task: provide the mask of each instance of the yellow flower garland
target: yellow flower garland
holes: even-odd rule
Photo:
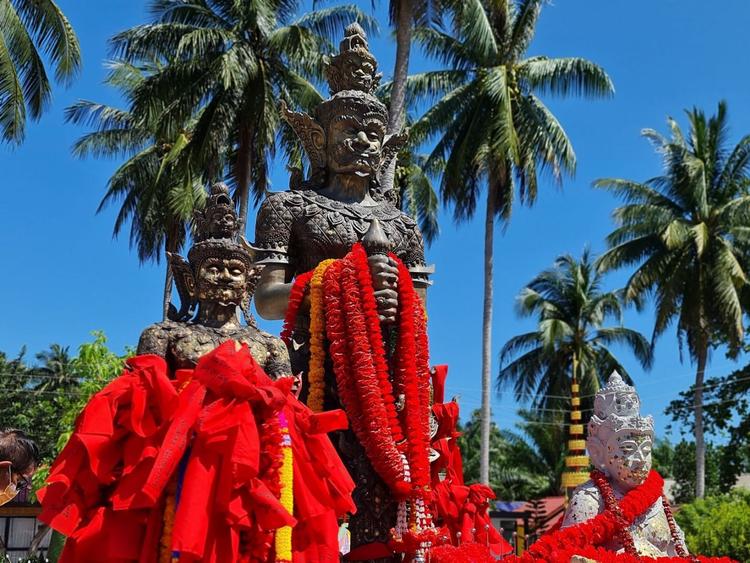
[[[283,413],[279,414],[281,426],[282,440],[281,446],[282,464],[280,471],[281,490],[280,499],[280,503],[292,516],[294,512],[293,483],[294,472],[293,469],[293,455],[287,420]],[[292,561],[292,528],[289,526],[285,526],[276,530],[275,539],[276,563],[286,563]]]
[[[311,309],[310,314],[310,360],[308,374],[309,389],[307,401],[308,407],[314,412],[322,412],[324,399],[324,373],[325,351],[324,345],[325,323],[324,313],[323,276],[327,268],[336,260],[330,259],[321,262],[315,269],[310,284]]]

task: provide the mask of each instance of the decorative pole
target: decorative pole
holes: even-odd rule
[[[562,475],[562,485],[565,490],[566,499],[570,499],[573,491],[577,486],[587,481],[589,477],[588,470],[590,462],[585,450],[586,446],[580,406],[580,389],[577,376],[578,372],[578,360],[574,353],[573,362],[573,374],[571,388],[571,399],[570,420],[568,438],[568,453],[565,458],[566,471]]]

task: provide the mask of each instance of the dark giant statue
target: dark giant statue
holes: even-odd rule
[[[256,306],[260,315],[268,319],[284,319],[294,277],[315,268],[322,260],[343,258],[370,230],[380,251],[371,253],[369,262],[380,320],[387,327],[393,323],[398,312],[397,268],[388,251],[399,257],[409,269],[418,292],[424,297],[430,271],[425,262],[423,239],[415,221],[396,207],[396,196],[381,189],[379,178],[405,141],[406,134],[387,135],[388,109],[372,94],[380,79],[376,61],[370,52],[365,34],[358,24],[347,27],[339,54],[330,59],[326,70],[332,96],[317,106],[314,116],[292,111],[282,105],[282,115],[301,139],[310,163],[307,180],[293,182],[288,191],[271,194],[262,205],[256,223],[255,247],[263,270],[255,295]],[[354,496],[358,511],[349,522],[353,547],[387,542],[396,520],[396,506],[387,487],[375,472],[352,432],[344,430],[332,439],[357,484]],[[309,357],[309,315],[299,315],[293,334],[290,351],[293,373],[303,373],[302,398],[306,392],[305,378]],[[326,375],[325,408],[340,407],[334,378],[329,365]]]

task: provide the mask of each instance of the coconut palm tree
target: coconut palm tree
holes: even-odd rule
[[[671,137],[665,137],[653,130],[644,130],[643,135],[652,142],[663,157],[663,174],[643,183],[621,179],[600,179],[594,185],[611,191],[626,203],[613,212],[617,227],[607,238],[610,248],[601,258],[600,266],[605,270],[635,266],[625,288],[625,298],[642,308],[647,297],[653,297],[655,319],[652,340],[656,340],[676,320],[677,336],[681,345],[686,342],[690,357],[696,364],[694,405],[696,452],[696,497],[703,497],[705,489],[705,448],[702,405],[704,376],[710,348],[727,343],[732,351],[741,343],[744,333],[741,294],[747,286],[748,275],[747,253],[743,251],[750,242],[750,194],[750,135],[744,137],[733,147],[729,145],[726,102],[719,102],[716,115],[709,118],[697,107],[686,112],[690,128],[687,137],[673,118],[667,119]]]
[[[388,134],[400,132],[405,123],[407,110],[407,80],[410,54],[414,28],[438,24],[447,8],[450,0],[390,0],[389,5],[390,24],[395,27],[396,43],[396,54],[392,84],[390,90]],[[381,180],[386,190],[394,186],[395,160],[384,173]]]
[[[484,287],[482,365],[482,481],[488,479],[491,376],[491,343],[494,227],[498,220],[505,225],[510,220],[516,189],[523,204],[532,205],[537,199],[539,173],[548,172],[559,183],[564,173],[573,173],[575,166],[575,156],[571,143],[561,125],[538,96],[542,94],[604,96],[612,94],[613,86],[607,74],[598,66],[581,58],[525,57],[534,35],[543,0],[467,0],[455,3],[450,20],[452,34],[425,27],[414,34],[429,54],[441,60],[448,69],[412,75],[407,82],[410,96],[440,98],[418,121],[411,131],[415,142],[437,136],[438,140],[428,159],[428,171],[443,168],[440,187],[443,200],[454,207],[454,217],[459,221],[473,218],[482,192],[486,198],[484,250]]]
[[[58,344],[52,344],[48,350],[36,354],[36,360],[42,364],[37,367],[33,368],[34,376],[32,376],[35,391],[44,392],[63,391],[77,384],[77,379],[73,367],[72,359],[69,353],[69,347],[64,347]]]
[[[275,154],[280,123],[277,107],[279,99],[291,106],[309,109],[322,100],[320,94],[305,77],[320,77],[323,69],[323,55],[333,50],[330,39],[353,20],[359,21],[366,30],[372,30],[375,23],[355,6],[342,6],[316,10],[294,20],[300,0],[260,0],[241,2],[233,0],[151,0],[154,23],[138,26],[117,35],[112,41],[115,52],[129,62],[170,57],[168,64],[145,80],[133,93],[133,111],[150,122],[159,119],[159,137],[175,138],[183,124],[195,116],[196,122],[187,147],[191,160],[209,171],[209,176],[223,175],[223,164],[227,164],[229,177],[236,188],[235,195],[243,228],[246,223],[251,188],[255,202],[265,195],[267,186],[267,162]]]
[[[610,349],[611,344],[622,344],[631,349],[637,359],[644,368],[650,368],[653,359],[651,346],[646,338],[638,332],[622,326],[622,310],[619,293],[602,290],[602,277],[587,249],[579,261],[569,255],[559,257],[552,268],[544,271],[534,278],[520,293],[517,303],[518,314],[525,317],[534,316],[538,320],[535,330],[513,337],[503,346],[500,356],[501,367],[498,378],[498,390],[511,386],[520,400],[531,400],[531,407],[544,413],[567,408],[570,401],[571,382],[579,382],[584,397],[591,397],[614,369],[627,378],[628,372]],[[618,323],[614,326],[604,326],[610,318]]]
[[[53,66],[56,80],[64,84],[70,83],[77,73],[81,63],[80,46],[72,27],[63,13],[53,0],[0,0],[0,133],[4,142],[20,143],[24,138],[27,115],[36,121],[49,105],[51,98],[51,85],[40,51],[44,52]]]
[[[537,413],[522,410],[517,413],[523,421],[517,424],[519,432],[500,429],[492,422],[490,486],[502,500],[527,499],[559,494],[561,476],[564,466],[565,427],[563,417],[556,414],[541,416]],[[474,410],[466,424],[460,427],[462,434],[459,440],[463,460],[464,478],[467,482],[476,481],[479,476],[480,463],[479,446],[481,430],[481,410]]]
[[[115,170],[108,183],[107,190],[98,208],[98,213],[112,203],[120,202],[120,208],[115,221],[113,236],[117,237],[130,220],[130,245],[135,247],[141,262],[153,261],[159,263],[165,252],[178,252],[185,241],[194,210],[202,205],[205,197],[204,186],[207,180],[203,172],[195,167],[184,150],[189,141],[192,123],[186,123],[171,140],[159,135],[158,116],[150,121],[130,111],[86,100],[81,100],[66,110],[66,121],[94,128],[73,145],[73,155],[82,158],[89,156],[109,158],[124,158],[124,162]],[[119,91],[128,100],[147,77],[161,70],[162,65],[154,61],[134,65],[123,61],[109,62],[110,72],[105,83]],[[166,318],[171,298],[172,280],[171,270],[167,264],[163,300],[163,317]]]

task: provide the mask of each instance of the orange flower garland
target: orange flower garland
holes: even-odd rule
[[[325,355],[324,336],[325,326],[324,307],[323,278],[327,269],[336,260],[330,259],[322,262],[316,267],[310,281],[310,296],[311,300],[310,321],[310,357],[308,375],[309,389],[307,399],[307,406],[314,412],[322,412],[324,400],[324,373]]]

